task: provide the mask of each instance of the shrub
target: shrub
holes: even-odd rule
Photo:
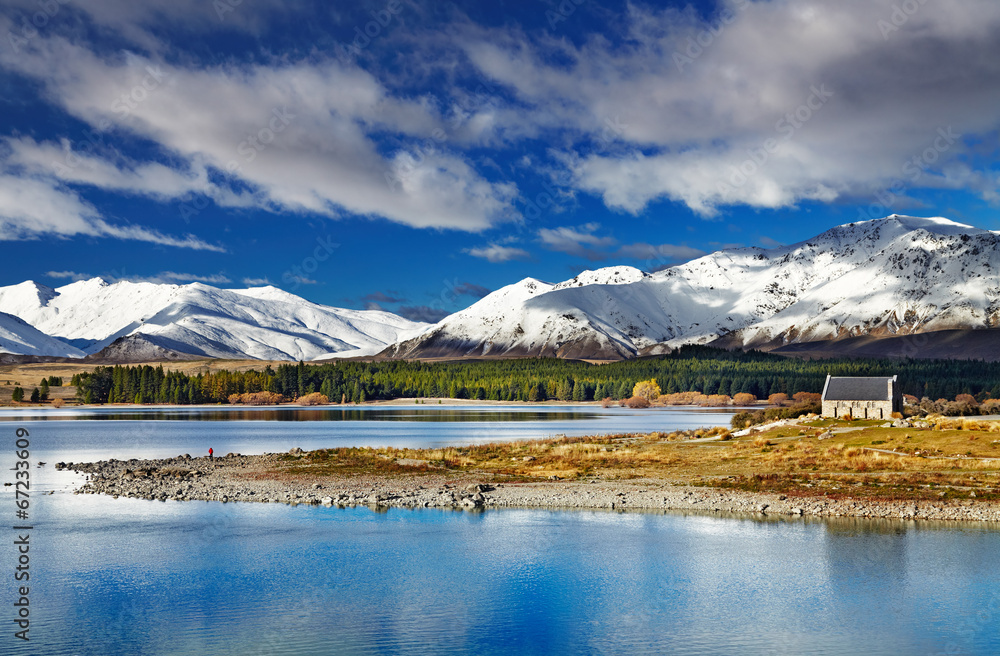
[[[64,400],[60,398],[56,398],[51,401],[51,403],[52,407],[57,408],[57,409],[63,407],[64,403]]]
[[[329,400],[327,396],[317,392],[313,392],[300,397],[295,401],[300,405],[306,406],[323,405],[329,404]]]
[[[783,393],[777,393],[775,394],[771,394],[768,398],[768,403],[771,405],[775,405],[780,406],[786,404],[789,400],[788,396]]]
[[[732,428],[739,430],[758,424],[765,422],[765,413],[761,410],[757,411],[748,411],[736,413],[731,420],[731,424]]]
[[[744,406],[751,405],[757,401],[756,397],[752,394],[748,393],[739,393],[733,396],[733,402],[735,405]]]
[[[234,405],[242,403],[242,404],[259,406],[264,405],[274,405],[282,402],[285,398],[280,394],[271,392],[263,391],[253,393],[235,394],[229,395],[227,399],[229,403]]]
[[[996,399],[985,399],[980,405],[980,411],[984,414],[996,414],[1000,413],[1000,400]]]
[[[819,404],[821,401],[821,393],[798,392],[793,395],[794,402],[798,405],[810,405]]]
[[[629,408],[636,409],[648,408],[652,405],[649,400],[641,396],[633,396],[625,401],[624,405]]]
[[[613,399],[609,396],[602,399],[601,404],[603,408],[608,408],[612,406],[613,404]]]

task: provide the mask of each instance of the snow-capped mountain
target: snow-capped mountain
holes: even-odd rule
[[[335,356],[371,355],[383,349],[387,344],[418,334],[428,326],[387,312],[342,309],[319,305],[272,287],[233,290],[216,288],[199,283],[180,285],[124,281],[111,284],[97,277],[53,289],[31,281],[0,289],[0,311],[14,315],[51,338],[49,342],[29,341],[37,345],[32,351],[12,340],[0,342],[0,351],[78,357],[99,352],[120,337],[131,336],[129,349],[141,346],[144,353],[161,349],[178,353],[220,358],[242,358],[307,360]]]
[[[0,353],[10,353],[24,355],[31,355],[69,357],[83,357],[85,354],[77,348],[53,338],[39,331],[18,317],[0,311]]]
[[[770,249],[750,247],[720,251],[650,275],[630,267],[609,267],[581,274],[572,280],[553,285],[530,278],[492,293],[467,309],[447,317],[416,338],[391,346],[383,354],[395,357],[510,356],[534,355],[602,359],[624,358],[693,343],[737,347],[775,348],[792,343],[840,339],[862,335],[886,336],[951,329],[982,329],[1000,326],[1000,235],[941,218],[891,217],[839,226],[801,243]]]

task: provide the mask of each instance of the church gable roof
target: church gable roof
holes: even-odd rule
[[[892,400],[890,384],[896,377],[829,377],[822,397],[824,401],[883,401]]]

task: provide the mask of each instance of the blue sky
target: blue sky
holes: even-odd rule
[[[621,263],[656,270],[723,247],[793,243],[841,223],[899,213],[948,218],[997,230],[1000,93],[1000,4],[992,1],[804,0],[632,3],[589,0],[518,2],[279,2],[275,0],[6,0],[0,17],[0,286],[31,279],[56,287],[82,277],[208,283],[223,287],[273,284],[315,301],[343,307],[378,307],[427,321],[470,304],[489,291],[529,276],[555,282],[587,269]]]

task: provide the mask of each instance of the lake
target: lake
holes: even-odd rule
[[[64,491],[75,476],[47,466],[31,470],[39,493],[31,498],[31,643],[13,639],[14,623],[5,620],[0,653],[25,654],[645,654],[1000,654],[1000,532],[986,525],[704,516],[694,514],[500,510],[477,512],[237,504],[161,502],[74,495]],[[174,455],[208,445],[247,453],[348,443],[432,445],[577,432],[671,429],[669,414],[578,408],[543,410],[544,415],[486,420],[496,408],[467,409],[437,421],[397,414],[308,421],[236,419],[20,419],[0,423],[5,443],[0,463],[5,471],[12,465],[15,427],[31,430],[32,460]],[[13,619],[14,584],[9,574],[2,589],[6,620]],[[719,417],[688,413],[675,420],[703,425],[725,424]],[[14,531],[8,531],[0,561],[12,573]],[[13,518],[13,496],[5,486],[0,509]]]
[[[634,410],[593,406],[413,406],[324,407],[320,408],[162,407],[97,407],[62,409],[0,409],[0,431],[6,424],[40,428],[33,443],[38,460],[83,461],[87,460],[172,457],[184,453],[204,456],[210,446],[217,454],[282,452],[294,447],[310,449],[347,446],[390,446],[419,448],[545,438],[560,435],[575,436],[613,433],[667,431],[729,424],[734,411],[715,409],[672,409]]]

